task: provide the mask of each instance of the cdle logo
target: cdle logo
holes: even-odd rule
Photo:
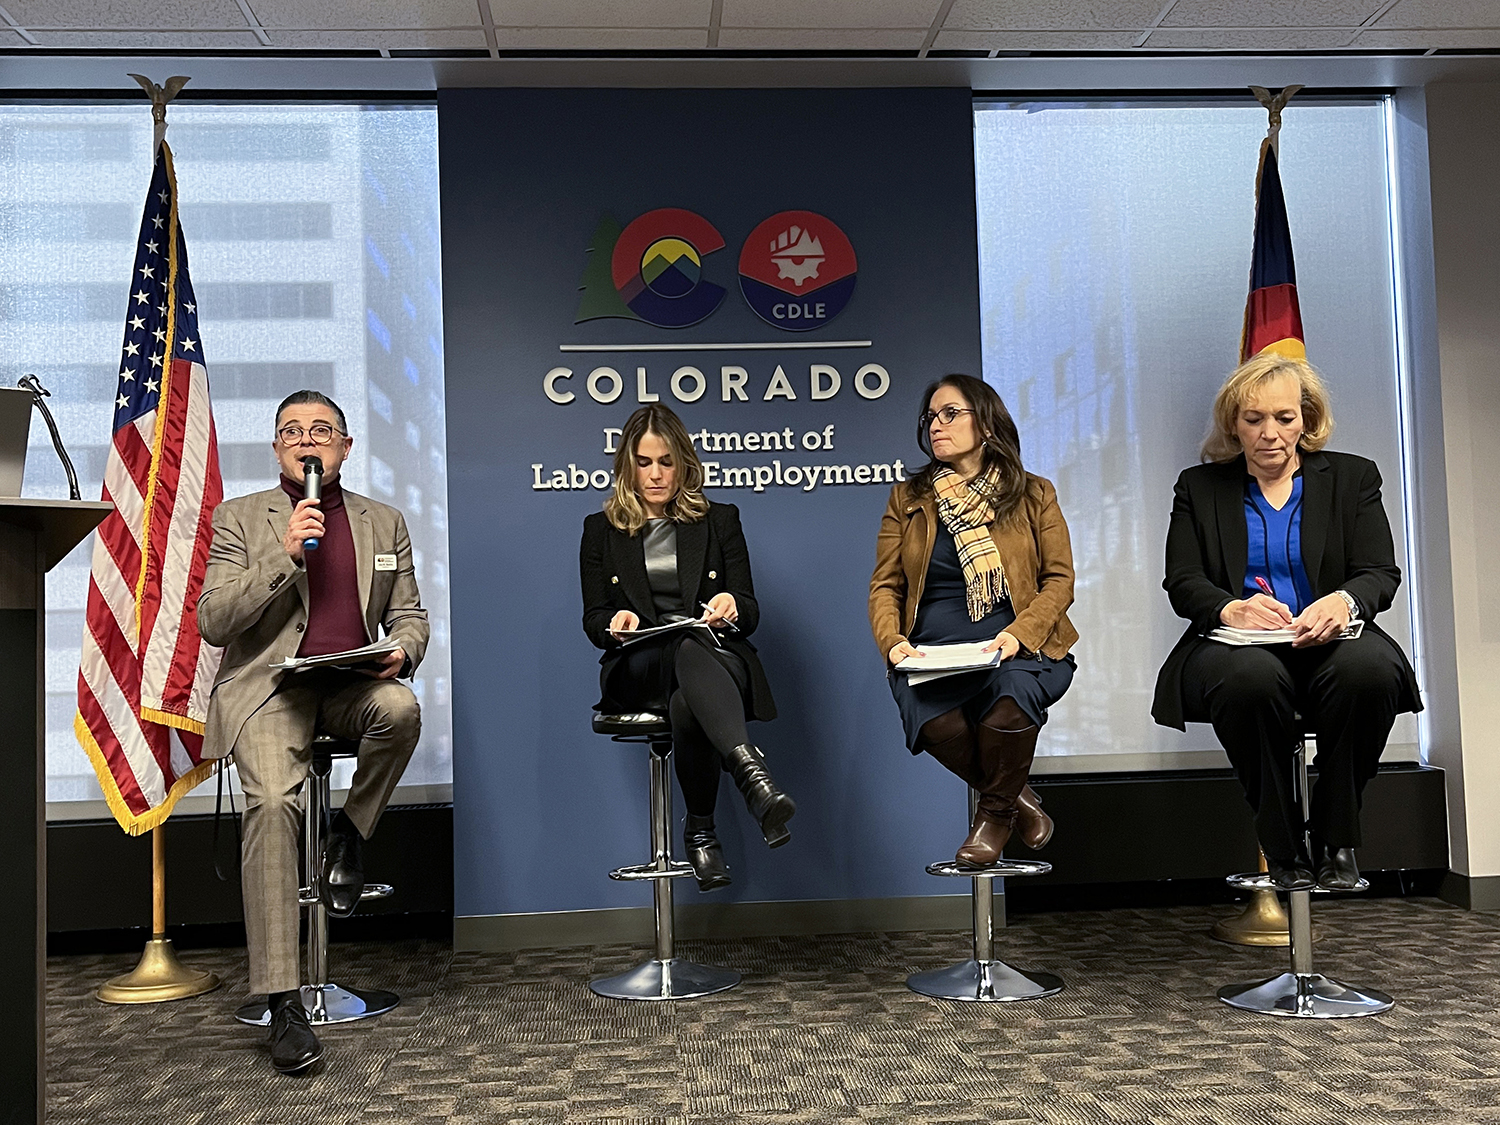
[[[727,290],[703,277],[704,259],[725,246],[724,238],[708,220],[683,208],[661,208],[644,213],[623,228],[612,214],[604,213],[590,242],[575,323],[604,318],[632,319],[664,328],[683,328],[699,323],[718,309]],[[753,230],[742,247],[738,267],[741,292],[750,308],[767,323],[788,331],[806,331],[822,327],[847,307],[856,285],[857,259],[850,240],[834,222],[813,212],[790,210],[772,215]]]
[[[712,314],[721,305],[726,289],[702,278],[703,258],[724,247],[725,241],[711,223],[693,212],[676,208],[661,208],[642,214],[622,230],[614,216],[605,213],[596,229],[580,289],[583,294],[574,323],[609,317],[632,319],[665,328],[681,328],[696,324]]]
[[[841,229],[826,217],[807,211],[783,211],[765,220],[754,229],[744,243],[739,260],[740,289],[747,303],[765,322],[792,332],[820,328],[844,309],[851,298],[856,283],[857,259],[851,243]]]

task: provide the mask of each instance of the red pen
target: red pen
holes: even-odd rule
[[[1260,576],[1256,576],[1254,580],[1256,584],[1263,593],[1274,598],[1275,595],[1273,587],[1268,583],[1266,579]]]

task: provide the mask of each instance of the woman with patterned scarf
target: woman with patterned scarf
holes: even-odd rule
[[[970,833],[956,854],[959,864],[978,867],[996,862],[1014,830],[1029,848],[1041,848],[1052,836],[1053,824],[1027,782],[1041,725],[1071,683],[1076,663],[1068,652],[1078,637],[1065,612],[1073,600],[1074,574],[1069,534],[1051,482],[1023,470],[1017,427],[998,394],[981,379],[951,374],[929,386],[923,396],[916,440],[930,462],[909,480],[894,486],[880,529],[868,610],[912,753],[927,752],[980,793]],[[919,645],[982,641],[1002,656],[998,666],[910,684],[905,673],[921,669]]]

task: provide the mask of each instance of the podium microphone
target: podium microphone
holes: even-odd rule
[[[304,498],[311,500],[320,500],[323,469],[321,459],[315,456],[310,456],[303,459],[304,475]],[[309,538],[303,542],[304,550],[310,550],[317,549],[320,541],[315,538]]]

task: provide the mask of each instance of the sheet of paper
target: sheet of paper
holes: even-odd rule
[[[1270,630],[1252,630],[1221,626],[1207,633],[1208,638],[1224,644],[1237,646],[1290,644],[1295,639],[1296,633],[1295,629],[1289,628]],[[1356,620],[1335,639],[1342,640],[1357,639],[1362,633],[1364,621]]]

